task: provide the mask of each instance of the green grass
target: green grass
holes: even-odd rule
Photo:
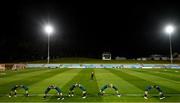
[[[0,102],[180,102],[180,70],[172,69],[40,69],[28,69],[20,71],[10,71],[0,72]],[[42,96],[46,88],[52,84],[54,84],[60,87],[66,99],[62,101],[60,100],[56,100],[55,96],[50,96],[45,100],[42,99]],[[29,86],[30,97],[23,97],[23,90],[18,90],[18,97],[14,97],[10,98],[7,96],[10,89],[16,84],[23,84]],[[166,98],[163,100],[159,100],[159,97],[157,91],[153,90],[150,93],[150,97],[148,100],[144,100],[143,96],[145,87],[149,85],[155,85],[153,84],[159,85],[162,89],[165,94]],[[87,90],[88,95],[86,99],[81,99],[81,91],[78,89],[75,90],[75,97],[67,97],[69,87],[76,82],[78,82],[84,86]],[[122,96],[120,97],[115,96],[113,90],[109,89],[106,90],[107,95],[103,96],[98,96],[97,94],[100,88],[104,85],[109,83],[113,83],[116,87],[117,86]],[[92,71],[95,72],[95,80],[90,80],[90,74]],[[50,94],[55,95],[55,91],[51,91]]]

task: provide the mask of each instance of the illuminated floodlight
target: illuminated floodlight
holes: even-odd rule
[[[44,31],[48,36],[48,51],[47,62],[49,65],[50,57],[50,34],[51,36],[54,32],[54,28],[51,24],[47,23],[49,24],[44,25],[43,29]]]
[[[168,25],[164,28],[165,33],[169,35],[169,40],[170,44],[169,42],[170,50],[170,57],[171,65],[173,62],[173,57],[172,52],[173,54],[172,49],[171,35],[174,33],[175,29],[175,26],[174,26],[170,24]]]
[[[52,25],[48,24],[44,26],[44,30],[47,35],[52,35],[54,31],[54,29]]]
[[[172,25],[167,25],[165,28],[165,32],[169,35],[173,35],[171,34],[175,31],[175,27]]]

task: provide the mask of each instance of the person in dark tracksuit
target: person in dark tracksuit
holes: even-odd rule
[[[89,79],[94,80],[94,72],[91,72],[91,78]]]

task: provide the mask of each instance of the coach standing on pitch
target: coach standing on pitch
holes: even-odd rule
[[[94,72],[91,72],[91,80],[94,80]]]

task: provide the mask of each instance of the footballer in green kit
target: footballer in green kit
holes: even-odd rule
[[[60,99],[63,100],[65,99],[61,96],[63,96],[62,92],[60,88],[54,85],[51,85],[49,86],[48,87],[45,91],[45,94],[43,98],[45,99],[46,98],[48,93],[51,89],[55,89],[57,92],[57,96],[58,94],[57,99],[60,100]]]
[[[144,99],[148,99],[148,92],[154,88],[155,89],[159,92],[160,100],[164,99],[165,97],[160,87],[156,85],[152,86],[147,86],[145,90],[144,97]]]
[[[69,90],[69,95],[67,96],[74,96],[74,90],[77,86],[81,91],[82,89],[82,98],[86,98],[87,94],[85,87],[80,84],[76,83],[72,85]]]
[[[111,88],[114,89],[118,97],[120,97],[121,96],[119,92],[117,87],[112,84],[106,84],[108,85],[104,85],[100,90],[98,94],[98,95],[103,96],[105,92],[105,91],[107,88]]]
[[[28,90],[29,90],[27,86],[23,85],[15,85],[11,90],[9,94],[9,97],[13,97],[12,96],[16,97],[17,95],[17,89],[24,89],[25,91],[25,96],[29,96],[29,94]]]

